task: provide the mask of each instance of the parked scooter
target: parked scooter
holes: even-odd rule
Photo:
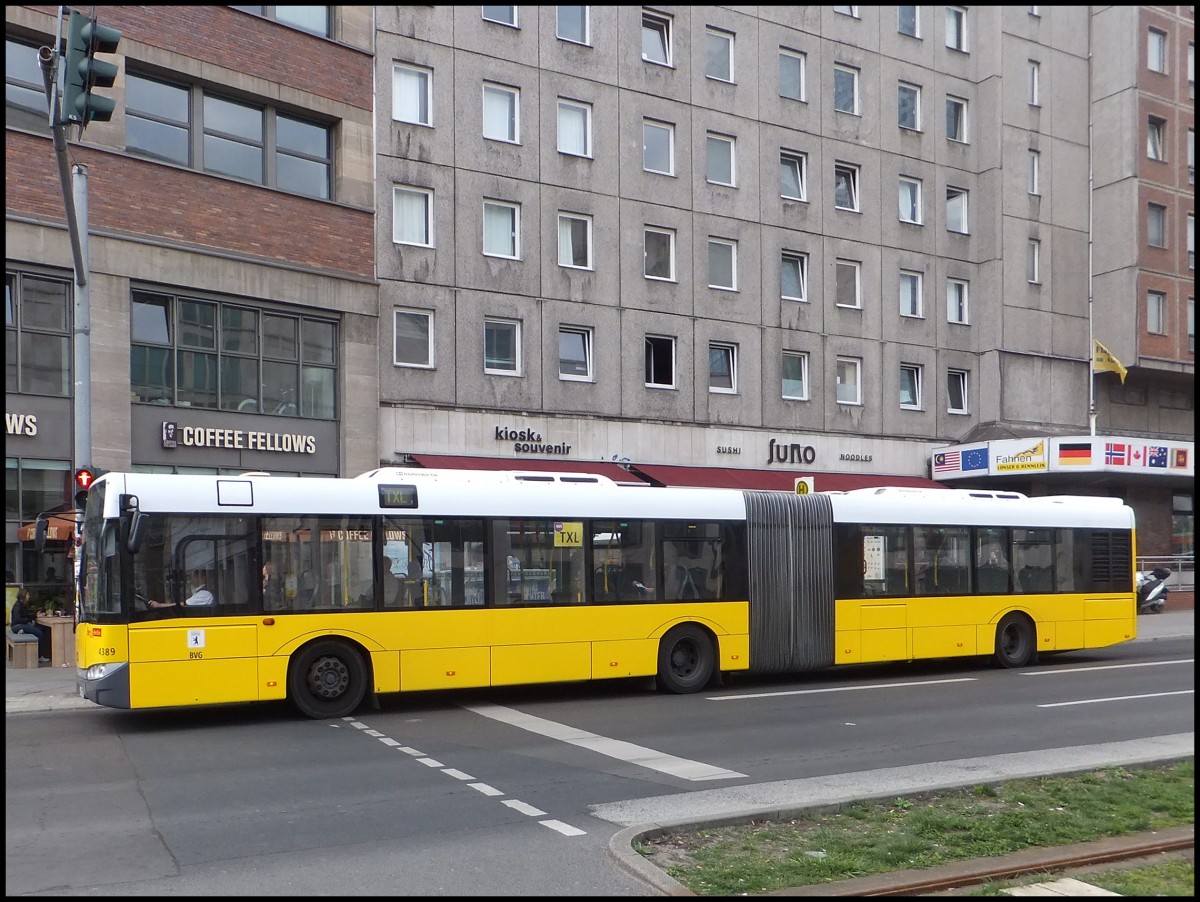
[[[1155,568],[1147,572],[1142,570],[1136,573],[1137,608],[1138,614],[1149,613],[1155,614],[1162,613],[1165,608],[1169,590],[1167,586],[1167,581],[1171,575],[1171,571],[1165,568]]]

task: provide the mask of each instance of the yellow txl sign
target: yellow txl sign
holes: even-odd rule
[[[582,521],[578,522],[554,522],[554,547],[582,547]]]

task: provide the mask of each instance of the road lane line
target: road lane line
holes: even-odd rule
[[[1065,673],[1076,673],[1103,670],[1174,665],[1179,664],[1194,664],[1194,658],[1176,660],[1107,665],[1085,666],[1069,668],[1040,669],[1036,671],[1021,671],[1020,675],[1036,676],[1045,675],[1055,675]]]
[[[1154,698],[1181,695],[1194,694],[1194,690],[1179,690],[1166,692],[1126,696],[1085,699],[1066,702],[1039,704],[1038,708],[1051,708],[1120,701]]]
[[[705,699],[712,701],[735,701],[797,695],[803,695],[878,689],[887,689],[978,681],[977,678],[953,678],[955,679],[932,680],[879,684],[859,685],[813,689],[791,690],[770,692],[715,696]]]

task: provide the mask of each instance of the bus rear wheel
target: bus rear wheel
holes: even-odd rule
[[[704,630],[693,624],[683,624],[672,629],[665,635],[660,644],[658,663],[657,685],[661,689],[678,694],[692,693],[703,689],[712,677],[715,666],[715,658],[712,641]]]
[[[348,716],[358,708],[365,696],[367,683],[366,669],[360,654],[344,642],[333,640],[321,640],[303,649],[292,662],[289,674],[289,699],[302,715],[315,719],[334,718]]]
[[[995,660],[1001,666],[1007,668],[1020,668],[1036,663],[1037,654],[1036,639],[1036,631],[1032,622],[1022,614],[1012,613],[1004,617],[999,623],[996,633]]]

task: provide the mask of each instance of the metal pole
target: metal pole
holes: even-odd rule
[[[95,466],[92,458],[90,335],[90,289],[86,276],[89,267],[88,192],[88,175],[86,166],[77,163],[73,168],[73,188],[74,204],[79,217],[79,233],[83,266],[76,269],[73,339],[74,351],[74,467]],[[80,584],[81,545],[83,528],[84,510],[76,510],[76,519],[74,567],[78,601],[78,588]]]
[[[38,53],[50,109],[49,121],[57,162],[66,215],[66,223],[71,243],[77,285],[86,285],[88,266],[82,247],[76,211],[71,192],[68,187],[71,183],[68,167],[66,129],[57,114],[56,66],[58,55],[56,51],[48,47],[41,47]]]
[[[1088,338],[1087,358],[1089,434],[1094,437],[1097,429],[1097,419],[1095,389],[1095,361],[1096,351],[1094,335],[1093,308],[1094,299],[1093,290],[1093,266],[1094,240],[1093,233],[1094,175],[1093,150],[1092,69],[1093,60],[1092,45],[1092,8],[1087,6],[1088,24],[1088,199]]]

